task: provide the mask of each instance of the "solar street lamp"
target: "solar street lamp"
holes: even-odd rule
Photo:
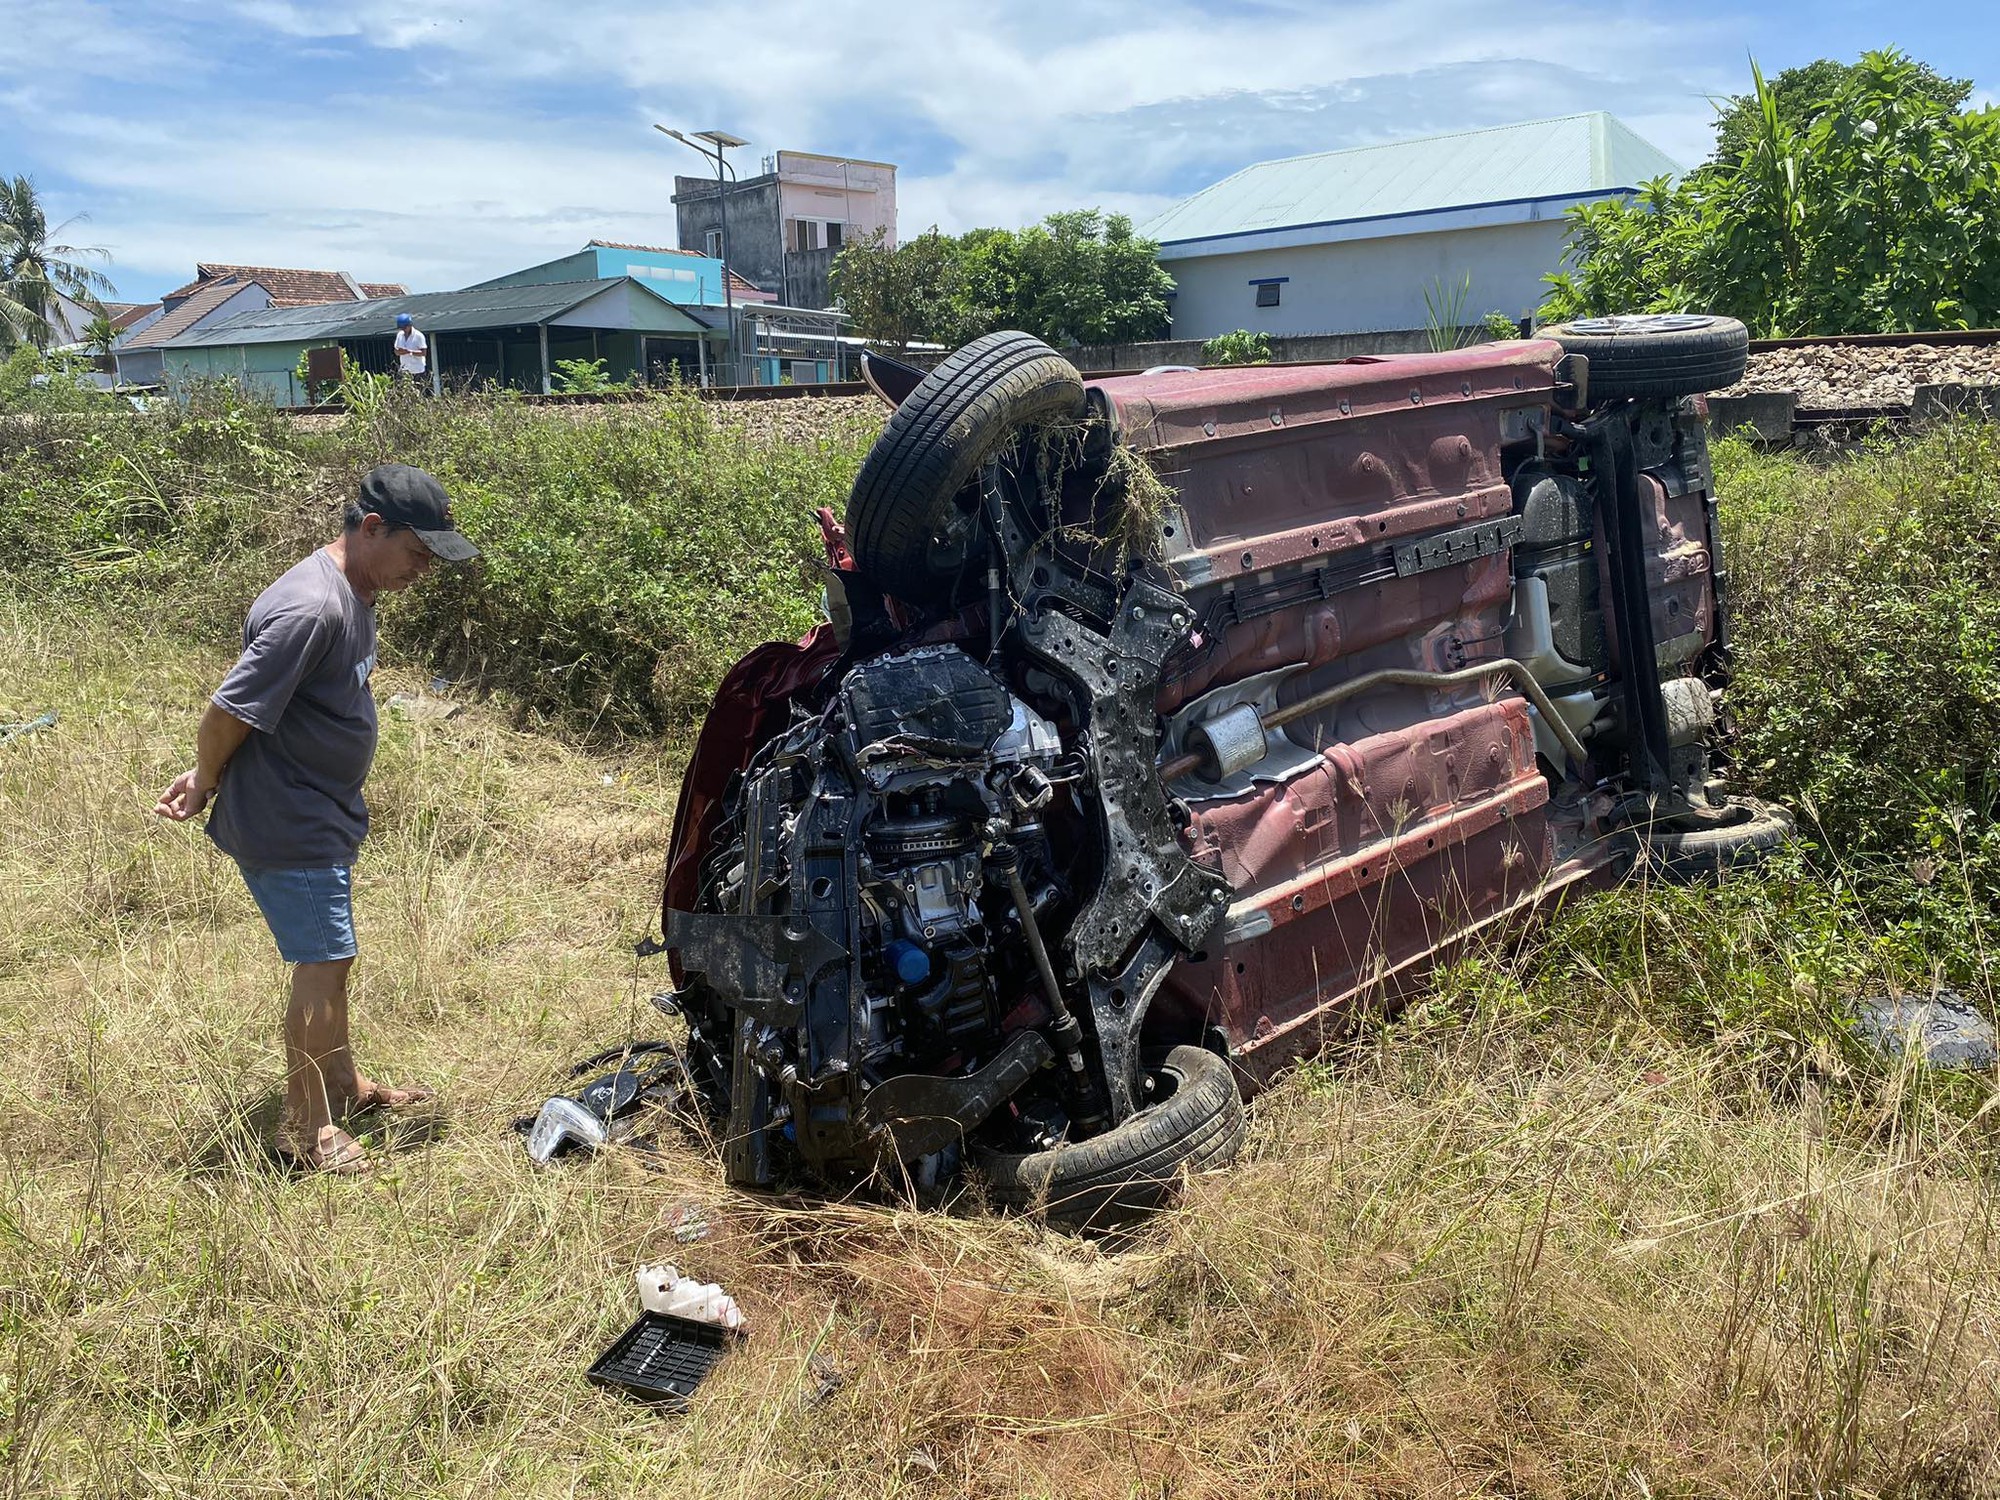
[[[698,131],[692,138],[678,130],[656,123],[653,128],[687,146],[715,164],[720,216],[721,281],[724,297],[729,371],[732,383],[740,378],[736,368],[737,343],[728,261],[727,191],[722,177],[726,168],[731,185],[737,180],[734,169],[725,159],[725,150],[749,144],[744,138],[719,130]]]

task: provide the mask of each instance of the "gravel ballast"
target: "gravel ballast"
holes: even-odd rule
[[[1918,384],[1955,383],[1978,385],[2000,385],[2000,346],[1913,346],[1815,345],[1751,352],[1745,379],[1715,395],[1730,396],[1769,391],[1796,391],[1801,409],[1816,410],[1908,406]]]

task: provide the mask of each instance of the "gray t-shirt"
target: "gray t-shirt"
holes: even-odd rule
[[[359,598],[329,554],[323,548],[293,567],[258,596],[245,623],[242,655],[213,696],[214,703],[254,729],[225,767],[207,828],[216,845],[242,863],[255,868],[315,868],[353,864],[369,823],[362,788],[378,739],[376,709],[368,684],[377,653],[374,609]]]

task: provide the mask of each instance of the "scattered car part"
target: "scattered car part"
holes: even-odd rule
[[[1082,412],[1083,384],[1075,368],[1047,345],[1025,333],[998,332],[973,341],[940,363],[904,398],[864,461],[849,500],[846,521],[859,569],[877,584],[904,599],[927,604],[947,599],[980,546],[979,504],[961,504],[961,493],[987,460],[1027,425]]]
[[[642,1308],[646,1311],[686,1318],[735,1330],[744,1327],[746,1320],[735,1300],[714,1283],[701,1283],[668,1264],[641,1265],[635,1273]]]
[[[550,1097],[526,1126],[526,1148],[529,1158],[542,1166],[579,1145],[593,1152],[622,1135],[621,1121],[629,1121],[646,1101],[663,1101],[687,1083],[686,1068],[669,1043],[631,1043],[602,1052],[576,1065],[572,1076],[616,1058],[628,1058],[627,1065],[595,1078],[571,1095]],[[628,1059],[665,1053],[665,1063],[649,1068],[632,1064]]]
[[[743,1333],[709,1322],[644,1310],[639,1317],[589,1368],[586,1378],[597,1385],[618,1389],[639,1398],[684,1410],[694,1391],[726,1354],[743,1339]]]
[[[668,1229],[677,1243],[690,1244],[706,1240],[712,1232],[712,1223],[706,1210],[698,1203],[682,1203],[669,1216]]]
[[[581,1145],[593,1151],[606,1144],[608,1137],[608,1120],[572,1098],[557,1095],[547,1100],[536,1116],[527,1134],[526,1151],[532,1161],[544,1165],[573,1146]]]
[[[1951,988],[1941,988],[1928,995],[1891,996],[1885,993],[1863,996],[1853,1002],[1855,1035],[1886,1057],[1897,1061],[1914,1049],[1919,1061],[1940,1069],[1989,1072],[2000,1062],[2000,1043],[1993,1024],[1971,1001]]]
[[[899,406],[922,384],[927,372],[921,368],[896,359],[874,350],[864,350],[861,356],[861,368],[864,381],[877,396],[893,408]]]

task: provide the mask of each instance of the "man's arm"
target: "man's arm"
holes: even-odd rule
[[[155,814],[177,821],[185,821],[199,814],[214,792],[227,763],[252,732],[252,726],[211,702],[200,721],[197,739],[197,762],[195,767],[176,778],[156,804]]]

